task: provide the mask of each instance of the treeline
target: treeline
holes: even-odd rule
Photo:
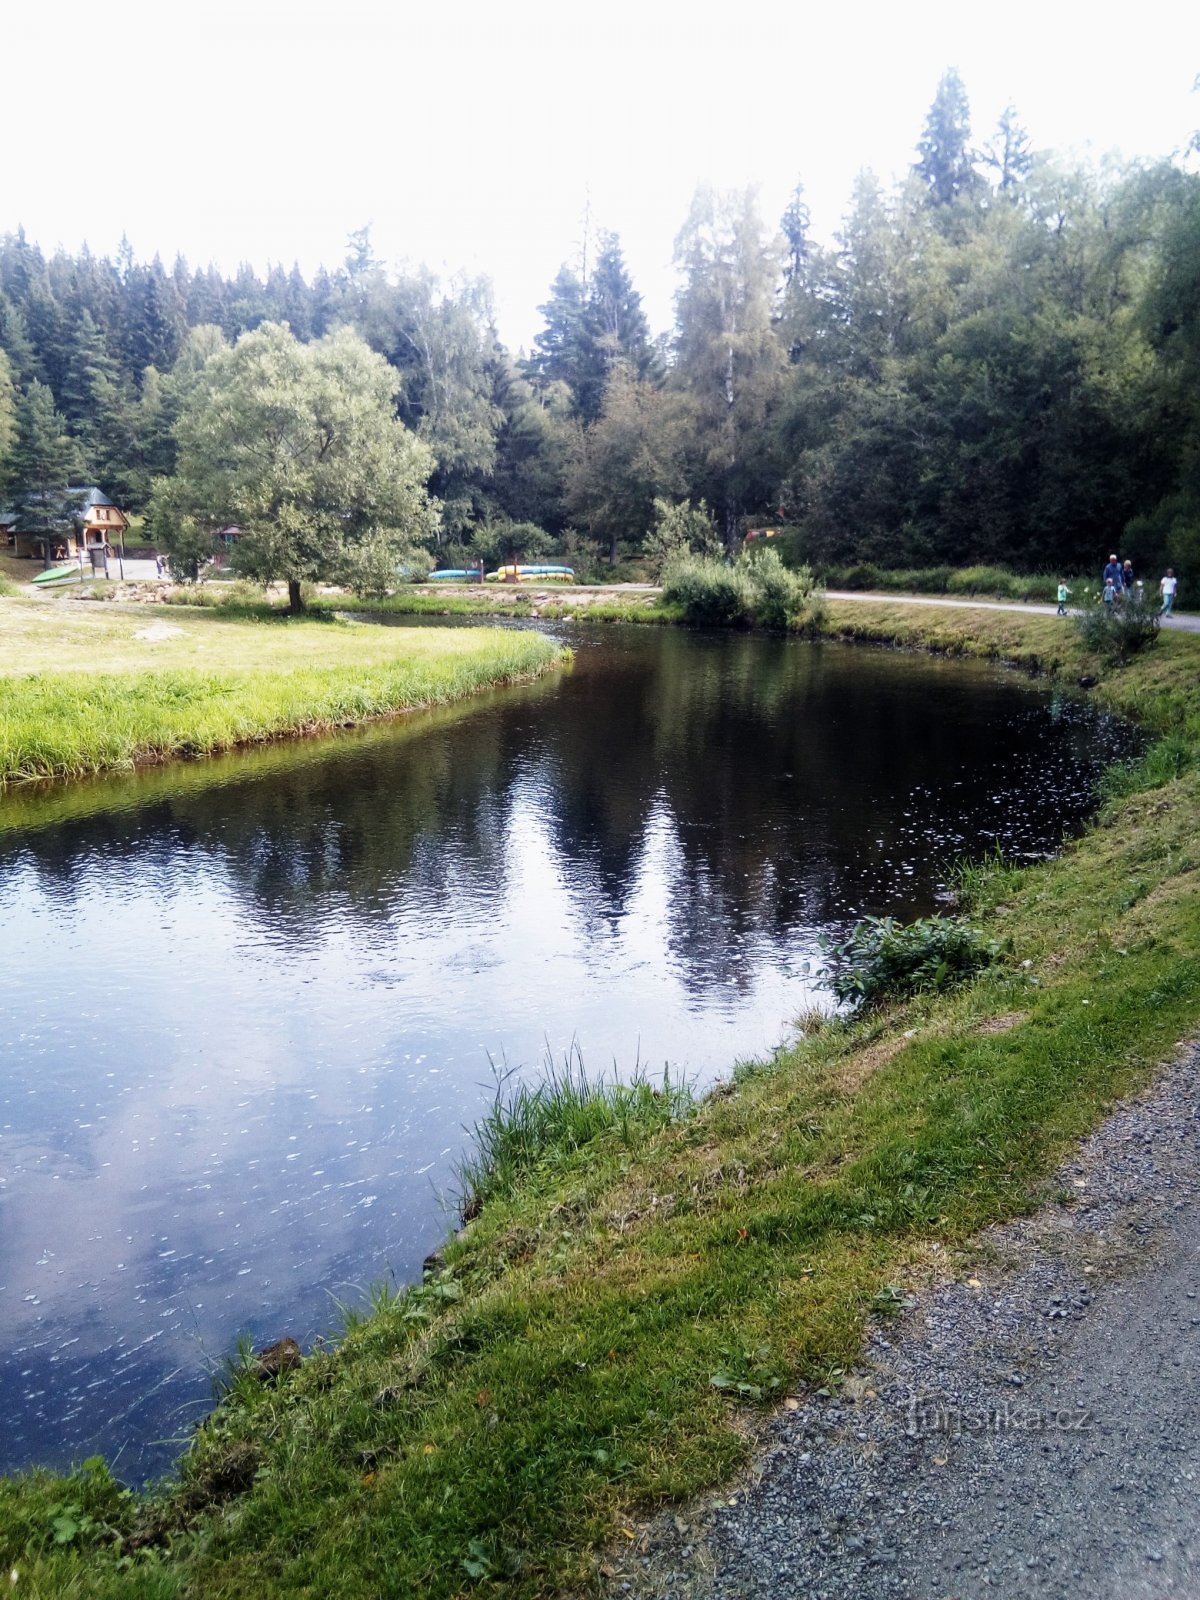
[[[1083,571],[1118,546],[1146,568],[1167,561],[1200,572],[1200,179],[1175,162],[1095,173],[1035,152],[1011,109],[983,147],[973,144],[964,89],[953,71],[942,79],[906,181],[891,191],[863,173],[834,246],[814,241],[800,184],[777,228],[761,218],[752,193],[698,192],[676,242],[680,281],[673,334],[655,342],[615,235],[553,281],[533,350],[517,358],[495,336],[487,282],[385,271],[362,230],[336,273],[219,271],[61,252],[48,259],[19,232],[0,239],[0,465],[11,499],[34,496],[68,473],[87,473],[135,512],[149,504],[153,481],[173,473],[178,415],[208,357],[260,323],[283,322],[304,342],[348,326],[397,370],[400,418],[433,450],[441,556],[492,551],[514,523],[531,549],[541,537],[579,553],[640,553],[667,503],[692,502],[730,547],[749,525],[787,524],[794,553],[817,563],[870,561],[890,566],[978,563]]]

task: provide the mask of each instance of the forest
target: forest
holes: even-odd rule
[[[19,230],[0,237],[0,504],[40,505],[70,481],[98,482],[127,511],[150,512],[148,536],[168,545],[181,420],[209,362],[252,330],[283,323],[304,346],[349,329],[392,368],[397,416],[424,448],[437,515],[424,517],[419,536],[443,565],[512,549],[565,551],[583,571],[639,555],[672,509],[732,550],[750,526],[786,528],[789,556],[817,568],[864,561],[890,567],[996,562],[1023,571],[1087,571],[1118,547],[1144,571],[1166,563],[1200,574],[1200,180],[1184,153],[1157,163],[1081,165],[1038,150],[1011,107],[988,139],[975,143],[965,88],[952,70],[943,76],[904,180],[889,190],[862,172],[832,244],[815,239],[801,181],[779,222],[762,217],[754,193],[698,189],[677,236],[675,328],[654,338],[615,233],[601,233],[552,280],[532,349],[512,354],[496,335],[486,279],[443,280],[421,267],[393,273],[374,257],[367,229],[352,235],[344,265],[306,279],[296,267],[223,274],[214,267],[60,251],[48,257]]]

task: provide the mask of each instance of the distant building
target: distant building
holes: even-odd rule
[[[39,516],[36,501],[21,514],[14,510],[0,510],[0,534],[17,557],[43,560],[47,563],[72,559],[91,550],[99,550],[120,539],[130,520],[98,486],[71,485],[63,501],[48,505],[44,516]]]

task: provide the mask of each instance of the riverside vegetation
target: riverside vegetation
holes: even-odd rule
[[[1110,769],[1098,823],[1055,860],[1022,869],[994,859],[960,871],[960,912],[987,964],[899,998],[884,992],[843,1019],[805,1018],[802,1035],[766,1062],[744,1065],[702,1102],[644,1085],[618,1104],[582,1080],[496,1113],[465,1183],[470,1225],[449,1240],[419,1286],[377,1294],[371,1307],[347,1312],[343,1339],[266,1382],[248,1354],[229,1369],[223,1401],[191,1439],[174,1481],[139,1496],[94,1459],[66,1478],[39,1471],[0,1484],[0,1562],[17,1572],[16,1594],[148,1597],[503,1593],[529,1597],[602,1588],[605,1540],[626,1541],[639,1511],[718,1483],[744,1462],[751,1447],[741,1414],[804,1386],[835,1388],[872,1316],[888,1314],[933,1261],[953,1269],[954,1251],[985,1223],[1036,1204],[1062,1150],[1164,1059],[1200,1019],[1200,639],[1171,633],[1120,669],[1086,653],[1074,630],[1051,618],[946,611],[933,616],[863,602],[829,609],[827,632],[961,653],[990,654],[1099,683],[1095,691],[1113,710],[1138,717],[1153,741],[1139,762]]]
[[[0,784],[47,777],[72,777],[184,755],[197,755],[292,734],[317,732],[415,708],[438,705],[549,670],[566,658],[561,647],[540,635],[497,630],[394,630],[364,627],[343,621],[288,621],[275,613],[249,620],[206,612],[181,613],[164,623],[161,609],[119,614],[104,607],[5,599],[0,622],[5,651],[0,669]]]

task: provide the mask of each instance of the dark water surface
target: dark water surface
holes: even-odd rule
[[[211,1397],[211,1370],[245,1333],[258,1343],[336,1328],[336,1305],[389,1274],[410,1279],[445,1230],[453,1161],[485,1099],[489,1056],[536,1071],[546,1044],[559,1055],[576,1039],[591,1069],[671,1066],[705,1083],[779,1042],[800,1010],[825,998],[809,972],[820,932],[865,912],[929,913],[953,857],[1000,843],[1009,854],[1047,854],[1085,815],[1096,771],[1129,737],[1086,707],[989,668],[845,647],[639,628],[573,633],[577,665],[561,677],[384,728],[0,801],[0,1470],[110,1453],[128,1479],[162,1470]]]

